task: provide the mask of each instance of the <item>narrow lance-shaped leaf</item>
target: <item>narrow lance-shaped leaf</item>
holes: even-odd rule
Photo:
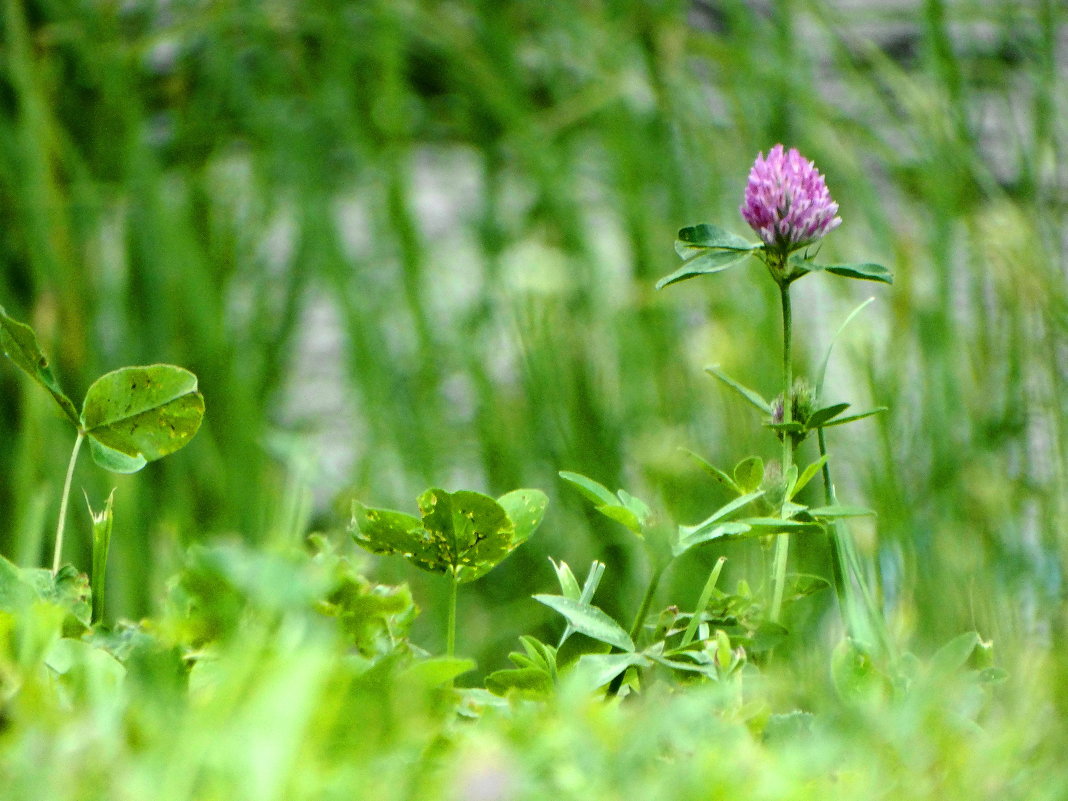
[[[150,366],[121,368],[106,374],[92,384],[86,394],[81,415],[81,427],[90,440],[92,456],[102,467],[120,472],[132,472],[141,459],[147,462],[156,460],[185,446],[198,430],[204,414],[204,398],[197,390],[197,377],[189,371],[172,365],[159,364]],[[115,453],[129,458],[124,466]]]
[[[79,426],[79,418],[73,402],[63,393],[52,371],[47,358],[42,351],[35,333],[31,327],[8,316],[5,310],[0,305],[0,349],[20,368],[51,394],[64,413],[75,426]]]
[[[871,263],[858,263],[856,264],[827,265],[821,266],[822,270],[839,276],[856,279],[875,281],[889,284],[893,284],[893,276],[890,270],[882,265]]]
[[[589,500],[598,505],[617,505],[617,497],[599,482],[578,473],[567,471],[559,471],[559,476],[573,486]]]
[[[706,367],[707,372],[726,384],[738,393],[755,407],[766,414],[771,415],[773,410],[768,402],[755,391],[741,384],[718,368],[718,366]]]
[[[674,272],[658,280],[655,286],[658,290],[673,284],[699,276],[717,273],[737,264],[749,255],[748,251],[741,252],[733,250],[705,250],[690,257]]]

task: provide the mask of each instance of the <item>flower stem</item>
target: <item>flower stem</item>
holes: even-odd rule
[[[79,452],[85,437],[85,433],[79,430],[72,452],[67,470],[61,498],[54,550],[52,573],[54,577],[57,574],[61,565],[62,550],[66,516],[73,474]]]
[[[792,312],[788,281],[782,278],[779,282],[782,309],[783,329],[783,423],[788,424],[793,421],[792,374]],[[777,536],[773,568],[773,594],[770,618],[772,622],[778,622],[781,616],[781,611],[789,549],[789,534],[782,533]],[[784,479],[793,463],[793,436],[788,432],[783,433],[782,475]]]
[[[448,601],[448,610],[446,640],[446,656],[450,658],[454,656],[455,650],[456,620],[458,587],[459,581],[455,571],[454,570],[449,573],[450,579],[450,585]]]

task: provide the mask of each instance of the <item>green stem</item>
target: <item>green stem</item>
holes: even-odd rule
[[[450,585],[448,601],[448,610],[446,644],[446,656],[450,658],[454,656],[455,650],[456,620],[458,587],[459,582],[455,571],[450,571]]]
[[[63,541],[66,516],[73,474],[79,452],[85,437],[85,433],[79,430],[73,449],[67,470],[61,498],[54,550],[54,554],[52,572],[54,576],[58,573],[61,563]]]
[[[779,282],[782,309],[783,329],[783,422],[788,424],[793,421],[792,376],[792,312],[788,281],[782,278]],[[789,534],[779,534],[776,539],[776,545],[773,570],[773,595],[770,620],[777,623],[781,616],[781,611],[789,549]],[[786,476],[792,464],[793,458],[793,436],[788,432],[783,433],[782,476]]]
[[[690,620],[684,633],[681,644],[683,648],[693,641],[700,623],[700,617],[707,607],[720,575],[726,558],[721,556],[716,562],[703,589],[696,608]]]
[[[636,645],[650,607],[666,565],[662,565],[654,568],[650,581],[645,592],[638,611],[633,621],[629,634],[631,639]],[[627,672],[625,669],[615,677],[610,684],[607,693],[608,697],[615,696],[621,687]]]

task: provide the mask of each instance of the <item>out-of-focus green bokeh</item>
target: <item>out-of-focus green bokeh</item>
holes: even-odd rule
[[[778,141],[798,148],[824,171],[844,222],[823,244],[822,260],[881,261],[896,273],[893,288],[818,275],[796,285],[798,371],[811,373],[839,322],[868,294],[878,300],[840,339],[830,373],[828,399],[889,406],[889,414],[828,434],[841,499],[875,508],[877,521],[853,526],[896,633],[922,650],[972,628],[1006,651],[1064,645],[1068,439],[1068,293],[1065,260],[1066,9],[1053,0],[1013,3],[948,2],[872,3],[621,0],[598,2],[74,2],[8,0],[0,13],[0,303],[36,327],[66,389],[78,401],[95,376],[121,365],[172,362],[196,371],[208,405],[205,427],[185,451],[130,478],[105,475],[85,459],[75,478],[97,504],[117,484],[108,617],[145,614],[189,543],[235,533],[253,544],[345,527],[349,499],[409,510],[427,485],[500,493],[522,486],[544,488],[554,500],[539,534],[493,574],[461,595],[460,649],[482,655],[485,670],[550,614],[527,597],[554,585],[548,554],[580,566],[597,557],[609,564],[599,603],[629,616],[646,577],[637,545],[562,487],[557,470],[576,470],[646,498],[679,522],[693,523],[725,499],[679,446],[726,466],[753,452],[773,459],[777,442],[702,368],[714,362],[770,397],[778,388],[779,319],[772,286],[757,263],[657,292],[653,282],[676,267],[672,244],[677,227],[707,221],[748,234],[737,210],[751,160]],[[49,561],[59,490],[73,437],[45,394],[7,366],[0,370],[0,552],[26,566]],[[726,581],[763,576],[761,547],[748,543],[686,557],[664,584],[664,599],[692,603],[715,556],[728,554]],[[442,585],[388,561],[373,568],[384,580],[412,579],[427,643],[440,636]],[[73,504],[67,558],[88,567],[88,518]],[[814,540],[793,549],[800,570],[827,572],[825,544]],[[796,626],[815,637],[824,598]]]

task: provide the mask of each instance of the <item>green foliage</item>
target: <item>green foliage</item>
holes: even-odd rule
[[[197,390],[197,377],[190,372],[172,365],[159,364],[143,367],[126,367],[107,373],[92,384],[87,391],[80,420],[81,428],[89,439],[93,459],[102,467],[119,473],[136,472],[149,462],[157,460],[184,447],[199,429],[204,413],[204,398]]]
[[[540,524],[549,499],[538,490],[516,490],[496,500],[476,492],[462,490],[454,493],[431,488],[418,497],[421,518],[390,510],[368,508],[357,501],[353,502],[350,530],[357,543],[375,553],[402,555],[416,566],[429,572],[454,575],[460,583],[471,582],[485,575],[528,538]]]

